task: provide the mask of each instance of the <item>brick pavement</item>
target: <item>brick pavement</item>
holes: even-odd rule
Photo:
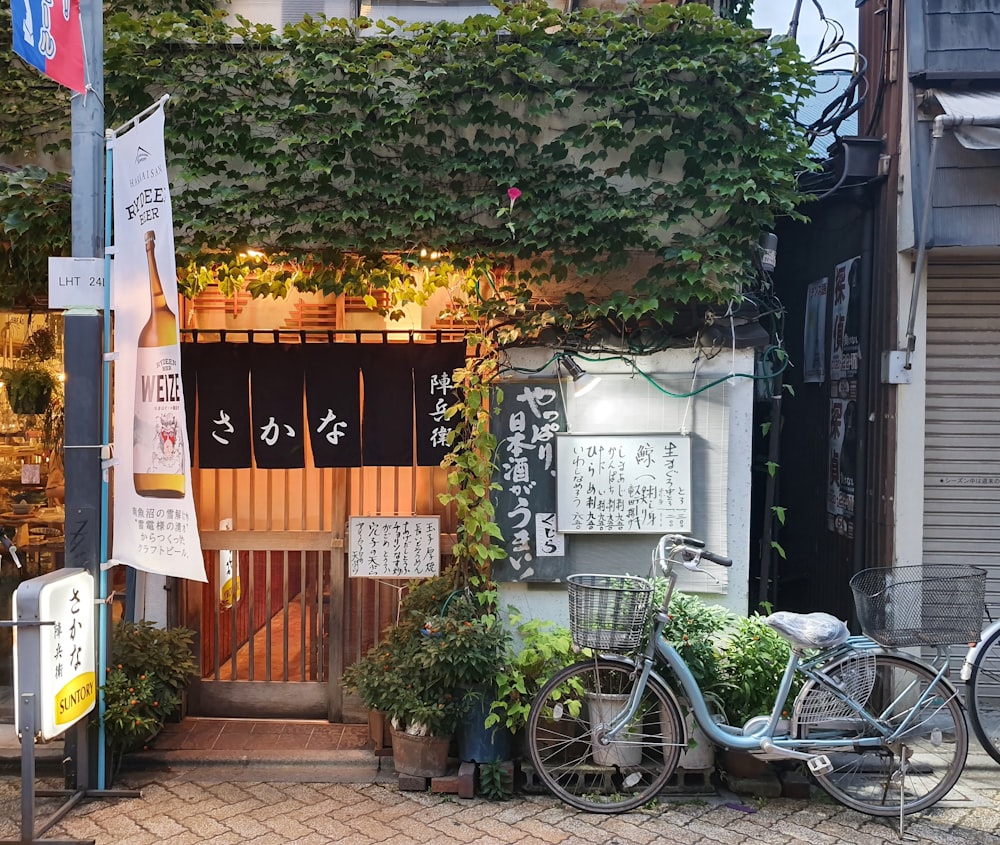
[[[98,845],[318,845],[337,842],[357,845],[555,845],[562,843],[605,843],[609,845],[641,845],[658,842],[680,845],[837,845],[841,843],[877,845],[900,842],[896,822],[871,818],[840,807],[822,796],[805,799],[735,799],[733,795],[708,798],[663,799],[657,806],[615,817],[576,812],[547,796],[526,795],[503,803],[428,793],[400,792],[393,782],[357,784],[225,781],[221,772],[210,767],[176,772],[129,772],[120,785],[141,790],[140,798],[99,799],[79,804],[43,835],[47,838],[95,840]],[[939,845],[1000,844],[1000,773],[997,769],[994,790],[978,787],[972,800],[962,795],[906,820],[906,840]],[[0,840],[20,837],[20,780],[15,774],[0,775]],[[39,819],[60,804],[54,799],[39,799]],[[39,783],[56,789],[58,782]]]

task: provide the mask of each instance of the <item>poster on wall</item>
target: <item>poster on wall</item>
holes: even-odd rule
[[[558,381],[535,379],[503,382],[501,389],[502,401],[493,400],[500,407],[493,421],[493,431],[497,440],[494,480],[500,487],[493,495],[496,522],[504,538],[507,558],[494,564],[494,578],[499,581],[521,581],[552,582],[563,580],[570,572],[566,537],[556,532],[556,469],[555,446],[556,434],[566,429],[566,416]]]
[[[115,312],[115,348],[114,433],[115,451],[112,561],[155,574],[201,581],[207,581],[193,500],[177,317],[178,302],[170,189],[164,147],[164,113],[162,100],[149,116],[109,142],[113,153],[113,193],[115,256],[112,293]]]
[[[803,348],[803,382],[808,383],[822,383],[826,377],[826,359],[825,336],[828,278],[824,277],[808,286],[806,300]]]
[[[844,537],[854,538],[855,484],[856,479],[858,373],[860,358],[860,291],[859,284],[860,256],[836,265],[834,273],[830,368],[829,440],[827,515],[828,529]]]

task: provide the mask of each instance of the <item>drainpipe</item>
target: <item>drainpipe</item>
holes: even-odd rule
[[[936,158],[939,144],[945,130],[964,125],[974,125],[1000,127],[1000,116],[975,117],[944,114],[934,118],[929,161],[929,171],[926,183],[920,230],[918,237],[916,262],[911,293],[909,316],[907,326],[904,370],[912,369],[912,355],[915,349],[915,327],[920,283],[926,262],[926,247],[931,213],[933,185],[936,173]]]

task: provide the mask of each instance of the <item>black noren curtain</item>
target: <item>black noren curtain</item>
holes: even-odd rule
[[[303,347],[305,370],[307,416],[312,453],[315,467],[355,467],[361,465],[360,344],[336,343],[332,344],[308,344]]]
[[[450,450],[446,437],[457,425],[459,418],[445,419],[445,411],[457,400],[457,392],[454,387],[453,371],[465,365],[466,344],[462,342],[437,344],[419,344],[414,347],[413,365],[416,424],[417,464],[421,466],[438,466]]]
[[[304,467],[303,404],[304,374],[302,345],[270,344],[250,344],[251,362],[251,384],[253,436],[253,451],[257,467],[271,469]]]
[[[245,344],[218,343],[184,345],[186,349],[197,349],[194,359],[198,394],[197,427],[199,446],[199,465],[204,468],[245,468],[251,466],[251,441],[249,387],[250,364],[249,347]],[[195,395],[191,394],[191,409]]]
[[[364,399],[362,433],[363,461],[366,466],[411,466],[413,462],[413,403],[412,360],[414,343],[389,344],[365,344],[361,346]]]

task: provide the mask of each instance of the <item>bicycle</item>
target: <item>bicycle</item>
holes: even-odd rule
[[[971,642],[961,668],[961,678],[966,684],[966,703],[972,728],[983,748],[996,762],[1000,764],[1000,620],[992,622],[982,631],[975,642]]]
[[[890,618],[896,644],[900,646],[935,646],[937,654],[931,665],[944,665],[950,661],[949,649],[928,637],[926,630],[948,631],[948,643],[968,643],[968,649],[961,666],[960,677],[965,683],[965,702],[972,728],[984,749],[996,762],[1000,763],[1000,621],[992,622],[983,628],[986,570],[979,567],[955,564],[927,564],[864,571],[852,578],[852,585],[875,595],[885,588],[893,592],[892,616],[875,613],[861,623],[875,630],[876,639]]]
[[[558,672],[544,685],[532,703],[527,726],[530,757],[537,776],[552,793],[566,803],[584,811],[611,813],[631,810],[653,800],[667,784],[688,741],[681,709],[681,696],[703,732],[714,745],[747,752],[764,760],[802,760],[827,794],[848,807],[875,816],[905,815],[929,807],[950,791],[962,772],[968,749],[968,735],[959,695],[944,673],[906,654],[889,652],[867,637],[851,636],[845,623],[828,614],[776,612],[766,622],[790,642],[791,651],[771,713],[736,727],[717,720],[680,653],[661,636],[677,577],[675,565],[697,570],[703,561],[730,567],[732,560],[705,550],[702,542],[679,535],[664,535],[656,545],[652,562],[661,568],[668,582],[661,607],[654,609],[652,635],[644,636],[653,591],[649,580],[632,576],[577,575],[569,576],[570,626],[576,646],[592,650],[590,657]],[[786,728],[780,717],[796,673],[804,677]],[[609,652],[634,652],[632,657]]]

